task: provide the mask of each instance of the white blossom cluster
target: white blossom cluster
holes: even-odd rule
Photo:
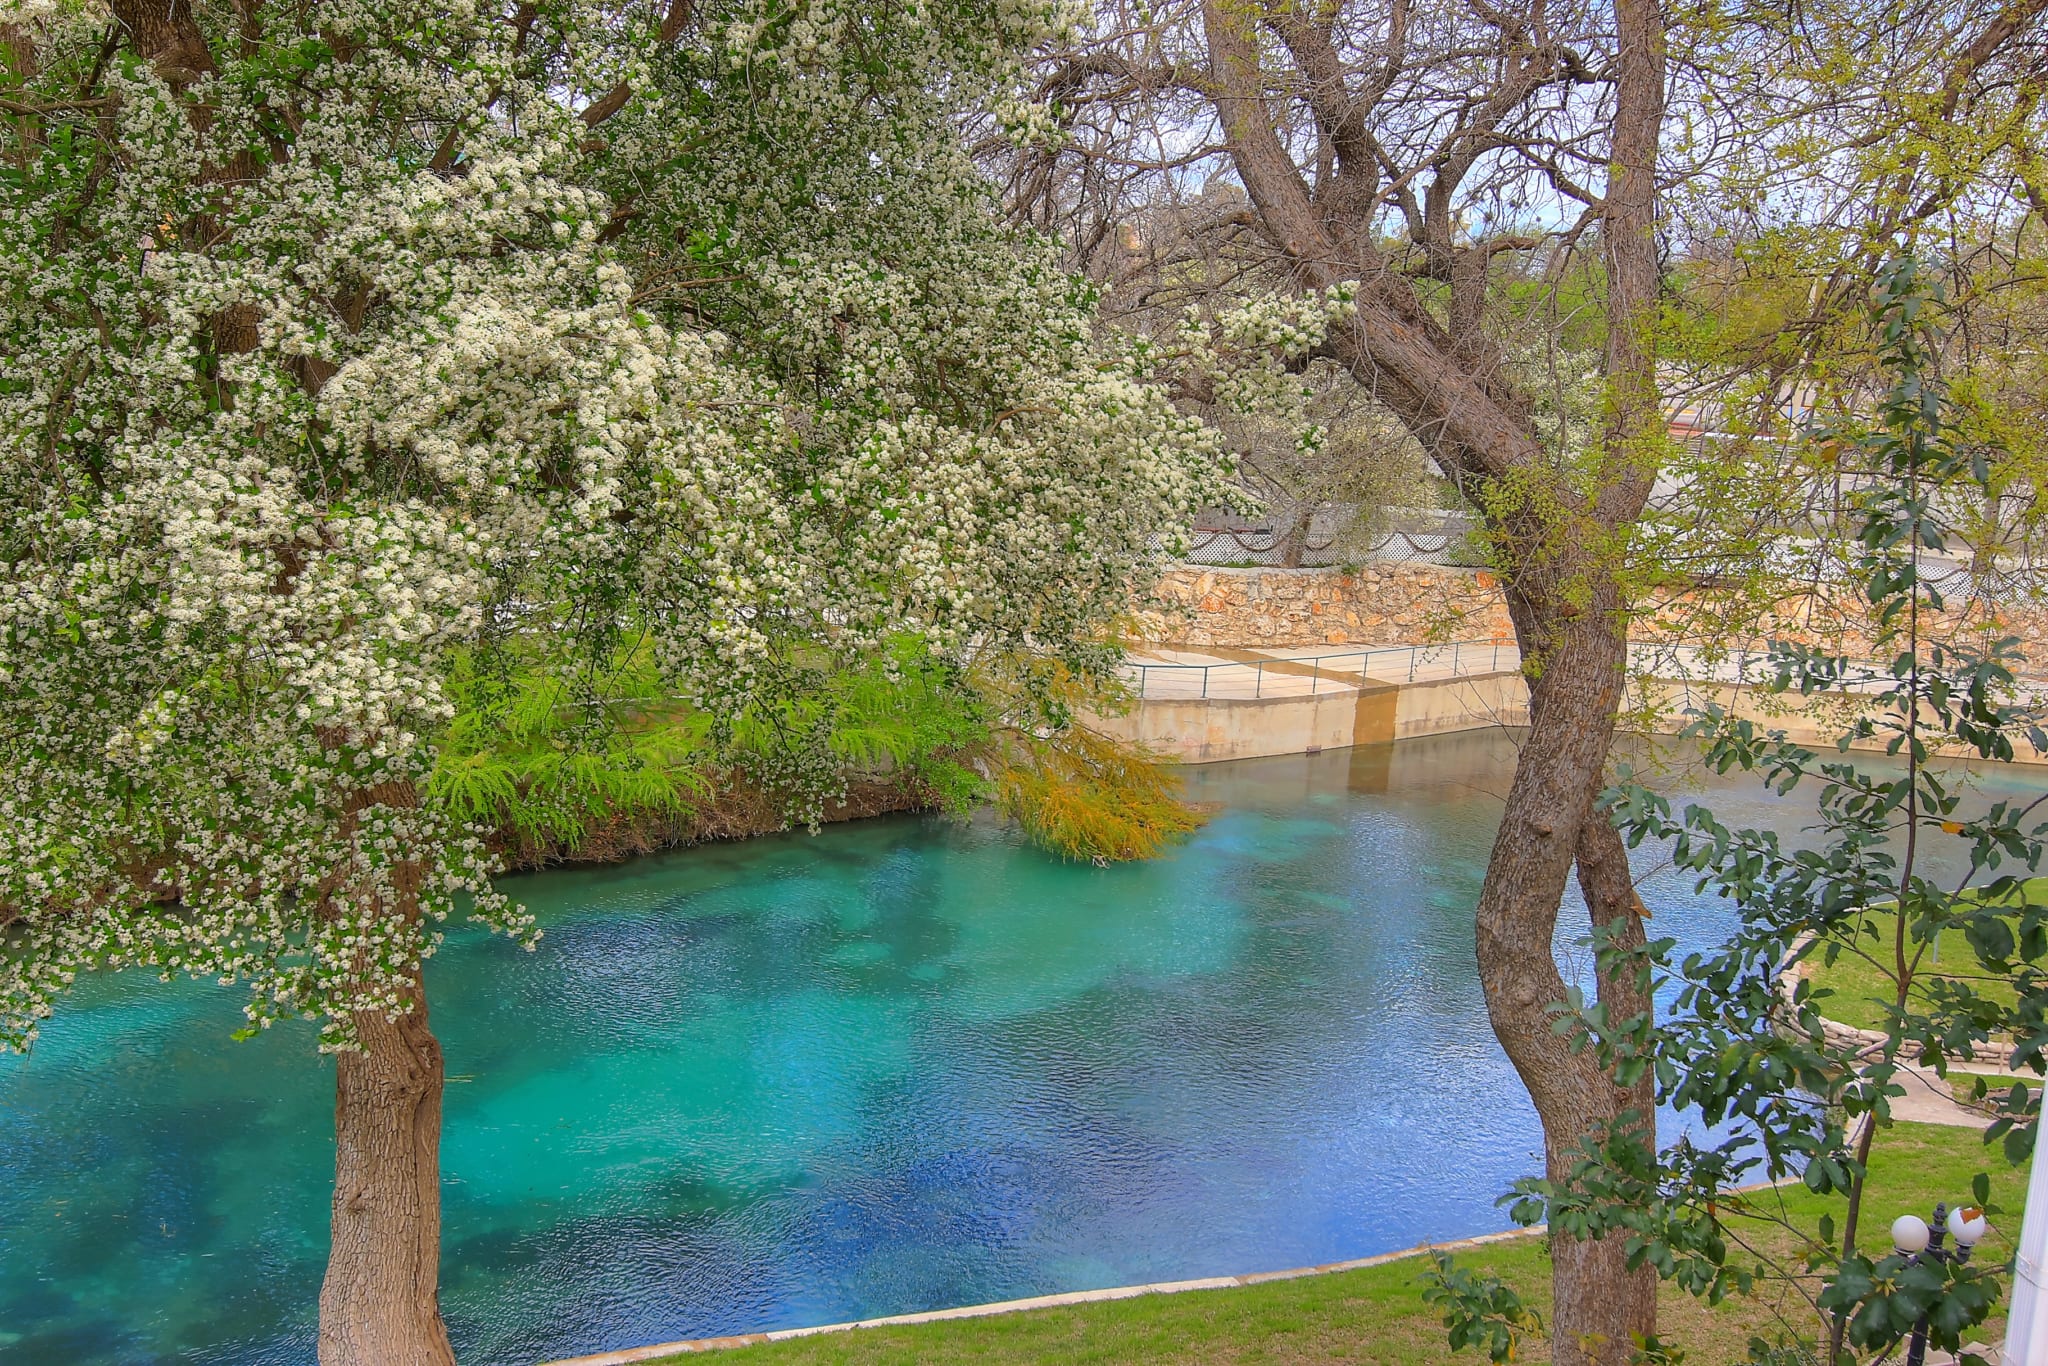
[[[1171,352],[1161,358],[1178,367],[1181,376],[1199,379],[1216,407],[1230,414],[1261,416],[1306,429],[1313,425],[1303,416],[1317,389],[1303,378],[1301,361],[1325,342],[1330,324],[1356,313],[1354,283],[1342,282],[1318,293],[1298,296],[1264,293],[1229,300],[1225,306],[1208,311],[1193,305],[1184,312],[1174,333]]]
[[[466,912],[532,942],[531,922],[493,890],[483,844],[426,797],[450,653],[513,631],[541,644],[646,630],[678,687],[714,705],[767,691],[803,651],[862,651],[910,633],[945,655],[1022,651],[1099,664],[1101,635],[1191,510],[1216,499],[1222,466],[1209,433],[1092,342],[1091,300],[1040,246],[1004,234],[953,132],[962,103],[1010,91],[1018,53],[1060,19],[1032,3],[707,3],[681,42],[660,42],[660,6],[570,3],[521,27],[475,0],[330,0],[237,47],[234,6],[199,4],[221,69],[191,82],[124,57],[105,70],[106,105],[11,124],[13,177],[0,181],[0,538],[0,1045],[27,1046],[56,996],[84,967],[138,965],[247,983],[253,1024],[301,1014],[323,1021],[323,1047],[350,1047],[356,1011],[400,1011],[446,916]],[[64,9],[23,23],[38,48],[23,102],[62,99],[94,66],[99,29]],[[634,100],[593,134],[575,112],[623,86]]]
[[[1312,354],[1325,343],[1331,323],[1355,313],[1355,282],[1341,282],[1319,293],[1301,296],[1260,293],[1188,306],[1154,333],[1139,331],[1126,335],[1127,363],[1136,377],[1168,386],[1209,422],[1238,457],[1279,444],[1300,460],[1313,461],[1332,438],[1323,414],[1334,363]],[[1236,484],[1220,502],[1250,513],[1259,507],[1257,496]],[[1251,462],[1262,469],[1269,460]]]
[[[1055,34],[1071,17],[1030,0],[890,6],[819,0],[799,5],[718,4],[700,11],[710,41],[693,48],[665,73],[660,116],[636,109],[607,125],[603,185],[638,211],[622,244],[649,283],[645,294],[729,333],[735,361],[775,383],[789,440],[775,459],[789,531],[804,564],[773,609],[795,623],[797,636],[865,650],[890,633],[913,630],[945,652],[1057,651],[1079,665],[1195,509],[1217,498],[1225,465],[1212,433],[1174,412],[1165,395],[1096,343],[1092,294],[1061,270],[1054,249],[1000,228],[988,188],[956,135],[965,101],[1016,99],[1024,46]],[[691,150],[652,177],[644,169],[678,140]]]

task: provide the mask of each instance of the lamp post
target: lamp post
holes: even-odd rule
[[[1988,1226],[1982,1211],[1973,1207],[1960,1206],[1951,1211],[1945,1203],[1938,1203],[1933,1212],[1932,1225],[1911,1214],[1902,1215],[1890,1226],[1895,1248],[1912,1262],[1928,1259],[1959,1264],[1967,1260],[1975,1244],[1984,1236]],[[1924,1366],[1928,1324],[1924,1312],[1916,1322],[1910,1336],[1905,1366]],[[1955,1246],[1952,1250],[1942,1246],[1946,1238],[1953,1238]]]

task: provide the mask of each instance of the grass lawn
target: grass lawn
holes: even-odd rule
[[[1951,1092],[1959,1103],[1992,1106],[2017,1083],[2023,1084],[2032,1092],[2040,1092],[2043,1086],[2043,1079],[2039,1077],[2018,1077],[2007,1075],[1976,1075],[1957,1072],[1951,1074],[1948,1080]],[[1980,1100],[1975,1094],[1975,1085],[1980,1081],[1986,1086],[1986,1095]]]
[[[1883,1030],[1886,1006],[1896,998],[1896,987],[1891,972],[1898,918],[1893,911],[1872,911],[1863,920],[1857,943],[1873,962],[1845,950],[1832,966],[1823,964],[1817,956],[1807,960],[1813,985],[1836,993],[1820,1004],[1825,1016],[1860,1029]],[[1976,958],[1961,929],[1949,929],[1940,938],[1939,960],[1931,950],[1920,961],[1915,981],[1932,976],[1968,974],[1981,994],[2010,1004],[2014,995],[2009,981],[1979,974]],[[2048,880],[2037,880],[2033,885],[2035,898],[2048,895]],[[1921,944],[1908,938],[1907,953],[1910,960]]]
[[[1437,1315],[1421,1299],[1422,1257],[1355,1271],[1220,1290],[1179,1293],[914,1326],[866,1329],[734,1349],[735,1366],[842,1363],[1003,1366],[1007,1363],[1354,1363],[1391,1366],[1486,1360],[1480,1352],[1450,1353]],[[1926,1216],[1936,1199],[1967,1200],[1973,1171],[2003,1164],[1970,1130],[1903,1124],[1879,1138],[1865,1218],[1867,1251],[1884,1244],[1891,1219],[1908,1209]],[[1686,1348],[1691,1366],[1742,1362],[1750,1336],[1775,1333],[1774,1305],[1797,1302],[1781,1289],[1711,1309],[1666,1286],[1661,1303],[1662,1334]],[[1548,1315],[1549,1268],[1540,1239],[1478,1248],[1462,1261],[1498,1274]],[[2026,1174],[1995,1169],[1992,1201],[2003,1208],[1979,1254],[2004,1260],[2017,1237]],[[1799,1187],[1752,1197],[1810,1230],[1824,1210],[1841,1215],[1840,1201],[1824,1202]],[[1783,1249],[1790,1236],[1759,1221],[1730,1219],[1731,1232]],[[1975,1334],[1994,1345],[2002,1332],[2002,1316]],[[666,1358],[673,1366],[703,1358],[691,1355]]]

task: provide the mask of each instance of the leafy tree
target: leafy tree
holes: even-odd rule
[[[1575,870],[1594,924],[1638,916],[1625,851],[1611,826],[1593,816],[1626,675],[1631,533],[1651,491],[1665,435],[1651,347],[1660,286],[1656,182],[1667,87],[1664,6],[1639,0],[1594,5],[1414,3],[1403,0],[1185,0],[1163,5],[1099,4],[1092,29],[1041,65],[1042,88],[1072,114],[1073,137],[1019,158],[1015,181],[1045,222],[1085,221],[1131,167],[1170,182],[1207,160],[1238,183],[1246,201],[1219,222],[1244,270],[1256,264],[1278,299],[1246,302],[1252,316],[1340,298],[1346,306],[1322,323],[1313,351],[1344,371],[1481,515],[1530,681],[1531,718],[1476,911],[1479,966],[1492,1025],[1542,1116],[1549,1174],[1563,1178],[1572,1146],[1587,1132],[1648,1122],[1647,1086],[1621,1083],[1590,1054],[1574,1053],[1551,1031],[1544,1008],[1565,986],[1551,949],[1561,901]],[[1655,1325],[1655,1279],[1626,1263],[1620,1240],[1557,1239],[1553,1342],[1559,1362],[1615,1363]],[[1569,401],[1543,406],[1556,332],[1529,338],[1531,267],[1502,261],[1568,263],[1576,251],[1598,256],[1599,345],[1592,421],[1575,430]],[[1601,995],[1627,1014],[1647,1006],[1630,975],[1603,979]]]
[[[1103,628],[1171,546],[1173,523],[1216,496],[1214,444],[1090,337],[1089,297],[1041,249],[999,230],[952,130],[969,102],[1003,103],[1017,50],[1048,32],[1045,8],[972,2],[895,9],[768,2],[486,6],[389,0],[306,4],[44,0],[8,11],[0,109],[0,669],[0,1043],[24,1048],[79,971],[137,966],[244,986],[252,1028],[304,1015],[338,1056],[332,1258],[320,1301],[322,1362],[406,1366],[452,1360],[437,1304],[440,1057],[420,977],[446,916],[469,915],[532,944],[533,923],[494,888],[477,803],[491,782],[482,738],[461,733],[451,678],[500,691],[480,713],[507,744],[536,735],[559,694],[587,727],[548,778],[565,803],[620,757],[641,801],[683,798],[655,738],[620,727],[609,681],[624,658],[720,727],[799,714],[839,666],[908,636],[960,668],[1000,668],[1038,720],[1058,719],[1051,678],[1110,666]],[[791,762],[816,772],[830,728],[809,728]]]
[[[2015,689],[2016,641],[1930,643],[1927,626],[1945,599],[1920,566],[1947,544],[1943,495],[1985,484],[1992,452],[1973,442],[1937,370],[1936,299],[1911,258],[1898,258],[1881,275],[1871,317],[1878,363],[1892,381],[1867,424],[1825,429],[1812,438],[1853,489],[1856,591],[1877,628],[1877,665],[1788,640],[1773,643],[1771,690],[1805,697],[1855,692],[1862,712],[1831,755],[1810,750],[1709,705],[1692,725],[1715,769],[1753,773],[1777,794],[1813,802],[1819,838],[1812,847],[1787,847],[1774,832],[1732,828],[1700,804],[1682,809],[1639,784],[1623,783],[1605,801],[1631,843],[1668,839],[1674,861],[1737,910],[1740,927],[1719,949],[1675,959],[1670,940],[1632,947],[1604,927],[1594,937],[1601,968],[1667,983],[1675,999],[1661,1021],[1572,998],[1558,1026],[1620,1073],[1654,1078],[1657,1100],[1693,1114],[1727,1136],[1654,1148],[1637,1135],[1610,1135],[1583,1143],[1566,1181],[1524,1183],[1516,1217],[1627,1236],[1634,1261],[1712,1301],[1770,1276],[1798,1288],[1813,1316],[1786,1329],[1830,1365],[1882,1357],[1925,1315],[1935,1344],[1953,1348],[1991,1309],[1998,1267],[1870,1254],[1864,1176],[1908,1067],[1946,1077],[1953,1062],[1994,1057],[2021,1076],[2048,1071],[2042,1022],[2048,1009],[2048,902],[2030,879],[2048,848],[2039,802],[1973,801],[1968,778],[1944,758],[2010,761],[2021,744],[2048,751],[2037,706]],[[1848,1039],[1822,1028],[1832,993],[1798,975],[1800,963],[1831,965],[1846,958],[1870,963],[1888,984],[1877,1040]],[[1736,1191],[1745,1182],[1794,1176],[1842,1204],[1781,1261],[1763,1254],[1771,1203]],[[2001,1097],[1987,1140],[2003,1137],[2002,1161],[2023,1162],[2036,1141],[2040,1087],[2020,1084]],[[1928,867],[1935,843],[1944,841],[1968,872],[1946,885]],[[1969,945],[1967,962],[1935,958],[1943,934]],[[1896,762],[1877,768],[1850,747],[1879,747]]]

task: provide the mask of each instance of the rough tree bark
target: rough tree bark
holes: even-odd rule
[[[1491,1023],[1528,1089],[1543,1123],[1548,1177],[1563,1181],[1584,1138],[1618,1126],[1655,1124],[1647,1083],[1620,1088],[1590,1050],[1574,1052],[1552,1026],[1566,987],[1551,951],[1561,901],[1575,863],[1593,923],[1616,927],[1620,944],[1642,942],[1641,912],[1620,838],[1595,811],[1625,680],[1628,611],[1615,552],[1648,497],[1662,415],[1646,335],[1657,289],[1654,172],[1665,97],[1661,0],[1618,0],[1614,111],[1607,190],[1597,206],[1610,285],[1606,438],[1578,470],[1545,448],[1482,323],[1490,254],[1519,244],[1460,241],[1451,195],[1476,158],[1500,143],[1505,115],[1546,84],[1582,79],[1583,60],[1530,28],[1501,27],[1505,56],[1497,89],[1476,93],[1465,129],[1439,145],[1430,192],[1420,200],[1381,181],[1395,175],[1373,135],[1372,112],[1385,87],[1351,77],[1324,12],[1286,0],[1205,0],[1201,16],[1210,62],[1203,80],[1263,234],[1306,288],[1357,279],[1358,311],[1330,335],[1330,352],[1390,407],[1444,470],[1470,493],[1516,489],[1504,502],[1483,498],[1531,688],[1531,719],[1477,906],[1477,952]],[[1554,1241],[1553,1356],[1562,1366],[1620,1366],[1655,1328],[1655,1274],[1626,1268],[1619,1240]],[[1443,311],[1437,314],[1375,244],[1373,215],[1387,202],[1400,204],[1430,277],[1445,284]],[[1327,155],[1310,184],[1267,103],[1271,90],[1292,88],[1309,107]],[[1600,980],[1600,997],[1620,1019],[1651,1008],[1632,972]],[[1276,81],[1261,68],[1258,27],[1275,37],[1295,68]],[[1399,38],[1389,37],[1388,70],[1397,65]]]
[[[416,971],[403,1000],[411,1010],[393,1020],[373,1011],[356,1015],[362,1050],[339,1055],[336,1093],[336,1171],[329,1266],[321,1294],[318,1354],[322,1366],[453,1366],[454,1355],[437,1307],[440,1218],[438,1153],[444,1072],[441,1050],[429,1027],[423,985]],[[113,0],[112,13],[125,39],[176,92],[219,69],[190,4],[175,0]],[[235,307],[212,319],[212,345],[221,354],[245,352],[255,345],[254,311]],[[418,795],[407,786],[358,793],[354,803],[414,804]],[[207,172],[223,184],[246,178],[253,170],[244,156]],[[260,0],[241,6],[245,41],[260,36]],[[207,128],[215,111],[196,103],[186,110],[195,127]],[[196,241],[212,240],[217,224],[205,217],[195,227]],[[308,373],[306,382],[316,391],[324,375]]]
[[[415,966],[399,998],[399,1015],[360,1010],[353,1015],[360,1048],[337,1055],[335,1112],[336,1151],[329,1262],[319,1301],[318,1359],[322,1366],[454,1366],[455,1357],[438,1307],[438,1266],[440,1250],[439,1152],[445,1072],[442,1050],[431,1031],[422,975]],[[351,793],[344,816],[345,828],[352,828],[365,808],[416,808],[420,795],[411,783],[390,783]],[[418,922],[419,865],[403,862],[394,869],[385,913],[410,924]]]
[[[1650,337],[1658,293],[1655,169],[1665,102],[1665,29],[1660,0],[1616,0],[1615,109],[1606,192],[1602,210],[1602,244],[1607,276],[1605,373],[1609,392],[1595,520],[1608,525],[1639,516],[1649,491],[1665,426]],[[1657,1278],[1652,1267],[1628,1268],[1622,1238],[1552,1240],[1559,1280],[1602,1288],[1602,1293],[1556,1299],[1552,1324],[1558,1360],[1625,1361],[1633,1338],[1655,1332]],[[1609,821],[1590,811],[1580,820],[1574,859],[1590,923],[1610,929],[1615,947],[1639,950],[1645,942],[1644,909],[1635,891],[1623,842]],[[1545,1110],[1547,1177],[1557,1183],[1567,1178],[1553,1134],[1563,1131],[1564,1114],[1588,1099],[1585,1134],[1602,1125],[1639,1132],[1655,1147],[1655,1109],[1652,1078],[1647,1073],[1630,1087],[1619,1087],[1605,1074],[1585,1079],[1548,1058],[1545,1070],[1574,1082],[1554,1103],[1560,1122]],[[1598,996],[1615,1021],[1647,1014],[1655,1008],[1646,983],[1631,967],[1600,975]],[[1621,638],[1608,645],[1617,679],[1626,662],[1625,619],[1619,601],[1610,604],[1597,597],[1593,607]],[[1615,704],[1599,697],[1610,744]],[[1592,1084],[1592,1097],[1576,1094],[1580,1082]]]
[[[1290,513],[1286,525],[1286,530],[1280,540],[1280,568],[1301,568],[1306,550],[1306,544],[1312,523],[1313,507],[1308,502],[1299,503]]]
[[[455,1359],[437,1304],[440,1221],[438,1156],[444,1079],[443,1053],[430,1028],[424,994],[416,975],[409,994],[411,1011],[392,1020],[375,1011],[356,1014],[362,1050],[338,1055],[335,1111],[336,1153],[330,1258],[319,1304],[318,1358],[322,1366],[453,1366]]]

